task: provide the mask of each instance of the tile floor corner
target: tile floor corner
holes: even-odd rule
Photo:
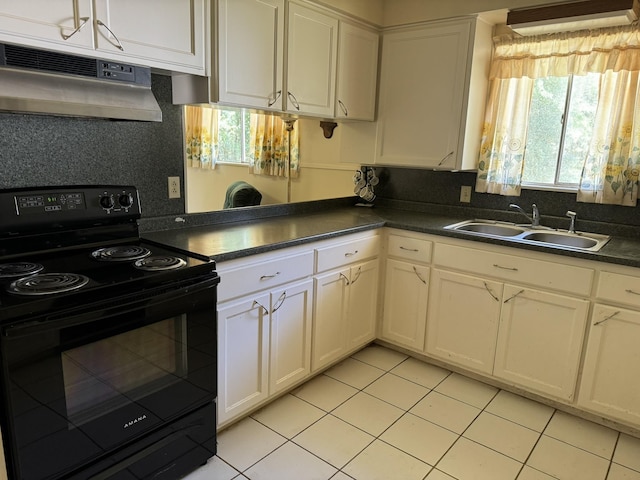
[[[218,437],[218,455],[188,476],[187,480],[540,480],[640,480],[640,440],[516,395],[431,365],[378,345],[371,345],[243,420],[221,432]]]

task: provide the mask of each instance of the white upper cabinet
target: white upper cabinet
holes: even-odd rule
[[[448,170],[475,169],[479,147],[488,65],[490,57],[491,28],[474,17],[436,22],[426,25],[389,31],[383,35],[376,152],[376,163],[381,164],[444,169]]]
[[[294,3],[290,3],[288,15],[287,70],[287,91],[285,107],[286,111],[294,114],[303,113],[311,115],[332,118],[334,114],[335,96],[335,85],[337,62],[338,19]]]
[[[90,56],[144,65],[172,71],[200,74],[205,74],[205,13],[207,0],[175,0],[163,3],[161,8],[152,0],[100,0],[54,1],[38,0],[26,2],[22,0],[4,0],[0,5],[0,41],[75,54]]]
[[[219,0],[218,31],[218,101],[224,104],[269,110],[282,111],[283,107],[282,83],[283,75],[284,21],[285,0]]]
[[[144,64],[176,71],[192,71],[204,73],[205,45],[205,0],[174,0],[160,4],[152,0],[95,0],[95,25],[96,49],[100,52],[122,54],[130,58],[142,59]]]
[[[373,121],[375,117],[379,40],[379,33],[344,22],[340,22],[337,77],[335,115],[336,119],[365,120]]]

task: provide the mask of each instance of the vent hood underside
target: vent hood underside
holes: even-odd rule
[[[162,121],[162,112],[150,88],[150,72],[144,67],[132,67],[112,62],[101,63],[95,59],[71,56],[16,46],[0,45],[0,54],[5,53],[0,60],[0,111],[131,120],[144,121]],[[56,56],[56,60],[70,60],[98,64],[100,68],[93,68],[95,78],[82,76],[75,71],[66,69],[67,62],[55,66],[60,70],[53,71],[47,62],[50,56]],[[128,81],[128,77],[134,77],[141,70],[146,77],[143,82]],[[17,48],[20,58],[12,59],[11,56]],[[98,79],[101,74],[106,79]],[[124,72],[120,76],[120,68]]]

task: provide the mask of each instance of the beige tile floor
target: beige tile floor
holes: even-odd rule
[[[417,360],[383,347],[374,345],[366,348],[247,418],[219,433],[218,456],[185,478],[189,480],[350,480],[550,480],[640,480],[640,440]]]

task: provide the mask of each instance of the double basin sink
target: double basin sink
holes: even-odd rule
[[[496,238],[517,243],[533,244],[555,248],[589,252],[598,252],[608,241],[610,237],[606,235],[580,232],[572,232],[564,230],[557,230],[542,226],[538,227],[490,220],[476,219],[461,222],[443,227],[448,230],[452,230],[469,235]]]

